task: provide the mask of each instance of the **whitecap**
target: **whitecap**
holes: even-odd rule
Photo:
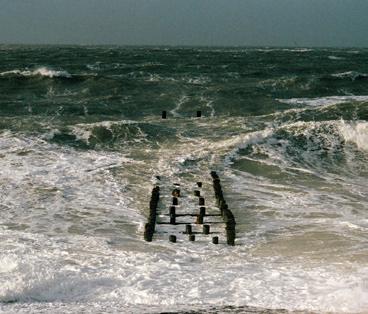
[[[182,105],[186,103],[189,99],[189,97],[185,95],[182,95],[176,104],[176,106],[170,112],[174,117],[178,117],[182,116],[177,112],[181,109]]]
[[[358,72],[354,71],[349,71],[345,72],[333,74],[330,76],[337,78],[344,78],[342,79],[348,78],[354,81],[357,79],[368,79],[368,74]]]
[[[281,103],[283,103],[293,105],[304,105],[316,107],[328,106],[350,102],[364,102],[368,101],[368,95],[364,95],[360,96],[334,96],[314,98],[302,98],[280,99],[275,99]]]
[[[354,143],[358,148],[358,149],[368,151],[368,124],[367,122],[359,121],[348,123],[343,120],[342,119],[338,125],[338,127],[340,132],[343,136],[345,140],[345,141]]]
[[[327,59],[334,60],[344,60],[345,58],[332,55],[331,55],[327,57],[329,58]]]
[[[11,75],[27,77],[38,76],[52,78],[71,78],[72,76],[70,73],[64,70],[55,70],[45,67],[40,67],[33,70],[17,70],[19,69],[2,72],[1,71],[0,76],[11,76]]]

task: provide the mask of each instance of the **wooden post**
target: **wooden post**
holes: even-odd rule
[[[203,234],[208,235],[210,232],[210,225],[203,225]]]
[[[153,232],[152,225],[150,223],[146,223],[145,225],[144,236],[145,241],[151,242],[153,237]]]
[[[170,209],[170,224],[176,224],[176,210],[175,206],[171,206]]]
[[[189,223],[188,225],[187,223],[185,233],[189,235],[192,234],[192,227]]]
[[[176,243],[176,236],[174,235],[170,235],[169,237],[169,241],[173,243]]]
[[[156,220],[157,212],[157,208],[159,200],[159,198],[160,192],[159,194],[160,188],[156,185],[152,190],[150,202],[149,207],[150,211],[149,212],[148,223],[145,225],[144,238],[146,241],[151,242],[155,231]]]
[[[200,206],[204,206],[205,205],[205,201],[204,197],[199,197],[199,204]]]
[[[201,215],[197,215],[196,224],[203,224],[203,216]]]
[[[206,208],[204,207],[200,207],[200,214],[201,216],[205,216],[206,212]]]
[[[162,111],[162,119],[166,119],[167,117],[167,112],[166,111]]]
[[[177,197],[173,197],[172,200],[172,205],[178,205],[178,198]]]

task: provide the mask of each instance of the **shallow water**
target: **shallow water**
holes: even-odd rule
[[[326,313],[363,313],[368,311],[368,216],[367,212],[368,140],[368,50],[344,49],[240,49],[77,47],[0,46],[0,281],[0,311],[7,313],[20,312],[62,313],[93,312],[157,313],[161,312],[260,313],[295,311]],[[205,240],[191,243],[182,239],[175,245],[168,242],[164,235],[155,237],[152,243],[143,242],[143,226],[147,219],[150,192],[158,174],[162,177],[161,186],[167,196],[173,182],[178,182],[188,192],[198,180],[204,182],[203,192],[212,199],[210,170],[216,170],[220,175],[226,199],[237,220],[236,247],[227,247],[220,235],[220,245],[216,246]],[[169,204],[165,196],[159,206],[164,210]],[[161,110],[168,111],[168,120],[161,120]],[[202,118],[194,118],[197,110],[202,110]]]

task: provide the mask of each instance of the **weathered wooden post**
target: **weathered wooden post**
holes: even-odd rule
[[[227,244],[230,245],[234,246],[235,244],[235,219],[232,213],[229,209],[227,209],[223,211],[223,216],[226,223],[226,224]]]
[[[203,234],[208,235],[210,232],[210,225],[203,225]]]
[[[155,231],[156,218],[157,212],[157,208],[159,200],[159,190],[160,190],[158,186],[157,186],[152,189],[152,190],[150,202],[149,207],[150,211],[149,212],[148,222],[145,226],[144,234],[144,238],[146,241],[151,242]]]
[[[170,209],[169,216],[170,214],[170,224],[176,224],[176,210],[175,206],[171,206]]]
[[[195,190],[194,193],[194,194],[196,197],[200,197],[200,191],[199,190]]]
[[[153,237],[153,233],[152,226],[150,223],[146,223],[145,225],[144,236],[145,241],[151,242]]]
[[[192,227],[189,223],[188,225],[187,223],[185,233],[189,235],[192,234]]]
[[[190,235],[189,236],[189,241],[194,242],[195,240],[195,236],[196,235],[192,234]]]
[[[216,236],[212,238],[212,243],[214,244],[218,244],[219,242],[219,238]]]
[[[199,197],[199,204],[200,206],[204,206],[205,205],[205,201],[204,197]]]
[[[205,216],[206,212],[206,208],[204,207],[200,207],[200,214],[201,216]]]
[[[169,237],[169,241],[173,243],[176,243],[176,239],[177,240],[175,235],[170,235]]]
[[[196,224],[203,224],[203,216],[201,215],[197,215]]]
[[[177,197],[173,197],[172,200],[172,205],[178,205],[178,198]]]

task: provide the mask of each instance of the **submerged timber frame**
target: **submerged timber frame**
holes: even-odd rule
[[[153,241],[155,233],[169,233],[169,241],[173,243],[177,242],[177,234],[183,234],[187,235],[188,240],[192,242],[196,241],[196,236],[212,236],[212,244],[219,244],[219,230],[212,231],[214,226],[225,225],[225,231],[226,243],[231,246],[235,245],[236,232],[235,228],[236,224],[234,215],[228,207],[222,189],[220,178],[216,172],[212,170],[211,175],[213,182],[213,188],[217,207],[219,213],[208,211],[205,205],[205,199],[201,194],[202,182],[197,182],[197,189],[193,191],[195,199],[196,207],[195,212],[182,212],[177,211],[182,196],[179,184],[175,184],[172,194],[171,204],[168,212],[163,213],[159,211],[160,193],[160,188],[157,184],[152,190],[149,208],[149,214],[147,223],[145,224],[144,235],[144,239],[149,242]],[[157,231],[156,225],[170,225],[172,227],[170,232],[161,232]],[[219,218],[222,217],[222,221],[206,221],[209,219]],[[178,221],[183,218],[190,219],[195,218],[195,221]],[[193,230],[202,227],[202,231],[195,231]],[[185,229],[180,231],[182,225],[185,225]],[[167,215],[169,220],[165,222],[165,219]]]

